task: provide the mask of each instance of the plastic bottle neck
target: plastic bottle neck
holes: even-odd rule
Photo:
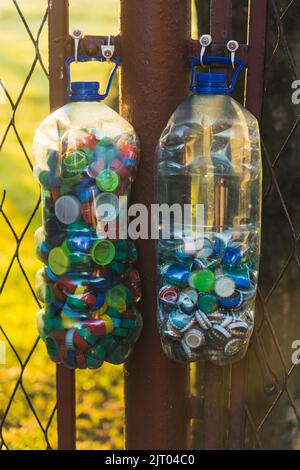
[[[198,73],[196,78],[196,82],[195,93],[198,95],[204,94],[205,95],[225,95],[227,92],[226,83],[227,85],[227,78],[226,74],[222,73]]]
[[[89,101],[98,102],[102,100],[102,96],[99,94],[100,82],[90,82],[82,81],[80,82],[71,82],[71,94],[69,98],[70,102],[85,102]]]

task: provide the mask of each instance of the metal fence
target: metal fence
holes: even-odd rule
[[[246,444],[251,448],[300,448],[300,406],[299,367],[292,363],[292,343],[300,337],[300,324],[297,305],[299,301],[299,261],[297,244],[299,240],[299,208],[295,191],[299,180],[299,106],[292,103],[292,84],[299,76],[299,61],[297,57],[300,39],[296,26],[297,17],[300,12],[299,5],[294,1],[278,1],[271,0],[269,4],[268,16],[269,20],[265,75],[265,93],[262,128],[264,159],[264,193],[262,253],[259,296],[257,310],[257,331],[254,340],[254,348],[249,357],[248,383],[252,379],[254,383],[248,387],[247,399],[245,407],[247,419]],[[255,379],[260,368],[261,380]]]
[[[31,394],[24,383],[24,374],[33,354],[37,347],[39,341],[38,337],[25,357],[20,354],[14,343],[14,337],[5,330],[2,321],[0,323],[0,330],[6,346],[6,354],[8,357],[8,350],[14,354],[19,366],[18,372],[12,379],[12,387],[10,396],[6,404],[3,396],[1,397],[0,432],[0,448],[9,449],[9,446],[5,439],[3,430],[9,425],[10,417],[12,414],[12,406],[15,399],[20,399],[20,393],[24,397],[28,408],[28,412],[32,414],[44,437],[46,449],[51,447],[48,438],[48,431],[55,413],[55,406],[51,412],[46,423],[42,423],[41,419],[36,411]],[[32,32],[28,24],[20,6],[17,1],[12,1],[15,7],[16,16],[20,19],[27,32],[35,52],[32,58],[32,62],[26,77],[19,91],[16,99],[13,99],[10,93],[9,84],[1,80],[0,84],[3,92],[10,107],[10,115],[4,131],[1,136],[0,149],[3,157],[3,151],[9,132],[13,132],[16,140],[19,144],[18,150],[20,158],[24,157],[30,170],[32,171],[32,165],[30,156],[22,140],[22,134],[19,130],[16,121],[16,114],[21,103],[26,89],[32,77],[38,63],[42,68],[46,77],[48,78],[48,72],[45,66],[40,52],[39,45],[40,36],[47,22],[47,10],[45,11],[36,34]],[[1,296],[5,296],[7,287],[7,282],[16,263],[20,269],[20,273],[24,278],[36,303],[36,309],[40,307],[33,285],[24,267],[20,257],[20,250],[22,243],[40,205],[40,199],[37,200],[34,208],[20,234],[15,230],[13,218],[7,215],[6,202],[6,192],[4,187],[1,205],[1,237],[6,236],[7,228],[13,236],[13,250],[11,258],[6,270],[1,280],[0,292]],[[10,172],[10,166],[8,161],[7,166],[7,172]],[[26,442],[24,442],[24,447],[26,447]]]
[[[143,240],[139,244],[144,297],[141,307],[145,320],[143,336],[125,369],[126,441],[127,448],[184,448],[187,444],[193,448],[299,448],[300,406],[299,368],[291,363],[291,341],[300,338],[299,299],[299,260],[297,250],[299,238],[299,205],[297,201],[299,132],[299,108],[291,102],[291,82],[297,78],[297,65],[294,58],[300,46],[300,39],[294,19],[300,12],[295,1],[250,0],[246,1],[212,0],[210,13],[207,8],[208,1],[196,1],[198,8],[200,33],[207,32],[209,19],[214,42],[213,53],[223,54],[227,39],[236,38],[241,42],[239,54],[249,64],[245,89],[237,91],[237,96],[262,121],[264,160],[264,189],[263,234],[259,297],[257,304],[257,326],[250,351],[245,360],[232,367],[220,368],[202,363],[192,370],[191,382],[188,368],[171,363],[162,355],[155,324],[155,282],[154,245]],[[133,193],[134,200],[148,204],[153,200],[153,153],[158,136],[167,118],[186,93],[187,57],[199,53],[198,42],[190,40],[190,2],[186,0],[121,1],[121,36],[114,38],[118,53],[122,55],[123,70],[121,76],[121,112],[132,120],[141,138],[142,146],[141,168]],[[19,371],[12,381],[10,397],[0,411],[0,447],[6,449],[10,447],[5,436],[9,428],[13,429],[13,402],[22,394],[44,438],[46,449],[53,447],[49,434],[57,410],[59,448],[74,448],[76,437],[75,410],[75,373],[60,366],[56,368],[57,405],[52,404],[47,417],[41,420],[36,408],[34,395],[23,377],[38,346],[38,338],[28,353],[20,355],[14,344],[13,334],[0,325],[0,331],[8,347],[18,361]],[[55,109],[65,102],[65,79],[62,75],[64,58],[72,52],[72,42],[68,35],[68,0],[51,0],[49,4],[49,60],[51,109]],[[34,47],[32,65],[16,100],[11,98],[8,84],[0,83],[11,108],[9,121],[1,136],[0,151],[4,146],[11,129],[31,170],[32,165],[15,118],[27,86],[38,63],[48,77],[40,49],[39,41],[47,20],[47,11],[34,35],[18,2],[12,1]],[[39,199],[20,233],[14,229],[14,220],[8,215],[4,191],[0,207],[1,225],[13,235],[14,251],[1,281],[0,292],[4,296],[11,270],[17,264],[38,306],[33,286],[20,258],[20,249],[39,208]],[[93,55],[105,38],[88,35],[81,44],[81,52]],[[266,67],[264,72],[266,21],[268,17]],[[177,19],[170,18],[170,12],[176,7]],[[265,79],[263,116],[262,111],[263,79]]]

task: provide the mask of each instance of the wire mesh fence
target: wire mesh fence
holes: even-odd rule
[[[16,1],[4,0],[0,6],[1,31],[0,36],[0,96],[1,100],[0,135],[0,200],[0,339],[6,350],[6,364],[0,365],[0,449],[57,449],[55,367],[47,358],[44,345],[37,337],[35,316],[40,306],[35,294],[35,271],[42,266],[35,258],[33,238],[35,230],[41,223],[39,188],[32,175],[31,143],[35,129],[49,113],[47,0]],[[94,375],[90,370],[77,375],[77,438],[78,448],[123,448],[123,414],[122,367],[107,366],[102,369],[103,373]],[[86,2],[70,3],[73,21],[79,24]],[[107,8],[105,24],[101,29],[107,32],[117,28],[113,18],[114,11]],[[97,32],[98,21],[86,12],[86,19]],[[116,86],[109,103],[114,105],[117,92]],[[117,7],[118,1],[110,0],[109,5]],[[104,83],[108,70],[100,75]],[[80,78],[84,72],[80,69],[76,72]],[[99,73],[91,68],[87,73]]]
[[[292,84],[299,76],[299,55],[300,37],[297,25],[297,17],[300,11],[296,1],[275,1],[269,1],[267,47],[265,77],[265,89],[262,130],[264,161],[264,188],[262,246],[259,298],[257,308],[257,327],[252,350],[249,359],[248,384],[248,393],[246,406],[247,422],[246,446],[250,448],[277,448],[300,449],[300,389],[299,385],[300,369],[292,360],[293,350],[292,343],[300,338],[300,319],[298,314],[299,296],[299,260],[298,253],[299,231],[299,206],[297,192],[299,177],[299,146],[300,140],[299,117],[299,106],[292,102]]]
[[[1,397],[1,422],[0,426],[1,448],[10,449],[10,438],[6,439],[6,429],[22,426],[23,423],[18,423],[15,406],[17,399],[27,408],[23,418],[29,420],[32,427],[32,417],[44,440],[45,448],[51,448],[48,436],[48,430],[51,425],[55,412],[55,403],[46,419],[42,419],[35,405],[35,398],[28,383],[28,376],[26,377],[28,366],[39,344],[38,337],[31,344],[19,351],[16,338],[7,328],[6,319],[2,317],[0,329],[7,348],[7,361],[12,361],[16,366],[9,369],[10,377],[11,392],[9,396]],[[43,13],[36,32],[32,31],[18,3],[13,1],[15,11],[33,46],[33,53],[30,59],[29,69],[22,84],[13,97],[10,88],[10,84],[5,80],[1,81],[1,86],[9,109],[6,113],[10,116],[1,136],[0,150],[7,165],[6,172],[11,171],[7,155],[7,147],[13,146],[12,141],[18,145],[16,149],[19,160],[24,159],[29,171],[32,171],[32,162],[22,136],[22,131],[18,126],[18,117],[25,109],[20,110],[22,100],[38,64],[48,80],[48,73],[40,52],[40,38],[47,22],[47,9]],[[15,288],[15,296],[18,297],[18,291],[24,291],[19,286],[24,281],[28,289],[26,295],[30,294],[37,309],[41,307],[35,293],[31,273],[27,271],[28,266],[22,255],[22,245],[31,225],[35,219],[40,203],[40,197],[35,197],[33,210],[28,206],[29,217],[22,221],[17,228],[15,224],[14,209],[9,207],[11,200],[7,200],[4,188],[1,206],[1,234],[3,238],[8,231],[13,236],[12,253],[7,259],[8,263],[2,275],[0,290],[1,296],[5,297],[6,290],[10,288],[9,281],[13,277],[16,283]],[[8,371],[2,370],[3,388],[7,393],[8,389],[3,373]],[[2,180],[5,186],[5,176]],[[25,171],[21,163],[21,169]]]
[[[6,365],[0,365],[0,449],[21,448],[56,448],[55,367],[47,360],[43,345],[31,334],[35,329],[35,313],[40,307],[34,291],[34,273],[38,265],[33,259],[33,235],[40,222],[39,191],[32,178],[32,163],[30,155],[33,122],[37,125],[48,112],[46,91],[47,87],[47,1],[38,2],[39,7],[33,16],[28,9],[28,2],[5,0],[2,15],[3,31],[0,67],[4,68],[9,60],[19,65],[17,72],[12,70],[1,78],[1,85],[0,153],[1,186],[0,219],[0,339],[6,346]],[[298,248],[300,224],[299,197],[299,106],[292,103],[292,82],[299,77],[300,35],[297,25],[297,16],[300,12],[296,1],[270,1],[269,4],[264,106],[262,131],[264,158],[264,191],[262,257],[261,261],[259,297],[257,304],[257,326],[247,363],[247,397],[244,408],[246,415],[245,448],[300,448],[300,368],[292,363],[292,342],[300,338],[299,295],[299,257]],[[82,445],[97,448],[122,448],[122,373],[120,368],[108,368],[101,374],[79,373],[77,407],[77,438]],[[247,1],[233,3],[234,34],[236,39],[246,41]],[[206,2],[199,0],[199,28],[202,34],[208,30],[209,15]],[[197,392],[202,396],[205,386],[202,375]],[[195,446],[201,448],[201,432],[197,434]],[[17,31],[22,31],[17,38],[12,27],[18,21]],[[35,115],[30,114],[33,107],[36,111]]]

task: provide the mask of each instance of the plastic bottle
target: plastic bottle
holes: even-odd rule
[[[118,114],[101,101],[107,95],[118,64],[117,60],[104,95],[99,94],[99,82],[70,82],[70,64],[75,60],[72,56],[67,62],[69,81],[68,95],[70,102],[50,115],[36,131],[33,148],[35,159],[34,172],[42,187],[43,226],[37,230],[35,238],[37,255],[46,266],[37,273],[37,296],[46,305],[38,314],[38,330],[46,345],[48,353],[54,362],[62,363],[71,368],[99,368],[104,361],[118,364],[125,361],[140,333],[143,319],[135,306],[141,296],[139,275],[133,266],[137,256],[133,241],[119,238],[119,196],[130,195],[130,188],[136,174],[139,156],[139,146],[138,139],[132,126]],[[93,59],[89,57],[78,57],[81,62]],[[101,56],[92,58],[103,62]],[[111,228],[107,237],[108,223]]]
[[[195,67],[201,64],[197,58],[192,64],[191,96],[184,101],[173,114],[161,136],[157,150],[156,203],[179,204],[184,214],[184,206],[190,204],[188,221],[171,224],[170,236],[165,240],[163,230],[166,221],[161,221],[161,234],[157,243],[158,263],[158,326],[164,351],[170,358],[184,362],[196,361],[202,357],[220,365],[228,364],[240,359],[245,355],[254,326],[254,308],[257,285],[260,246],[261,192],[262,175],[260,139],[258,124],[256,118],[240,104],[228,95],[234,87],[238,74],[244,67],[242,61],[236,60],[236,69],[229,88],[225,73],[195,73]],[[231,64],[230,58],[206,57],[206,64],[218,63]],[[204,215],[200,221],[195,216],[195,206],[203,205]]]

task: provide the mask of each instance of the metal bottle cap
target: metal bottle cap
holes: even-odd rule
[[[219,276],[216,278],[216,282],[214,288],[214,289],[216,293],[219,297],[225,298],[229,297],[234,293],[235,289],[235,285],[234,281],[230,277],[224,276]]]
[[[198,305],[200,310],[205,313],[211,313],[216,311],[218,304],[218,300],[215,294],[205,294],[201,296],[200,296],[198,300]]]
[[[204,334],[198,329],[194,328],[187,331],[184,335],[184,340],[188,347],[192,349],[196,349],[200,347],[205,341],[205,339]]]

